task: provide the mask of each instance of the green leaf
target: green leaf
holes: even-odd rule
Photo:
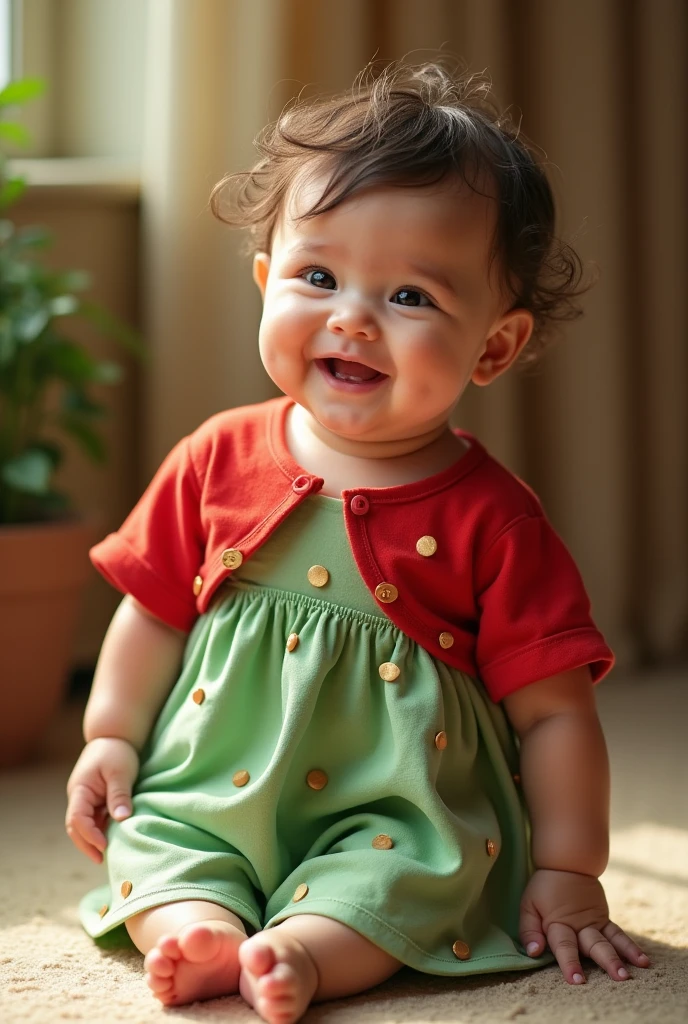
[[[0,188],[0,208],[8,207],[14,203],[24,192],[26,188],[26,181],[22,178],[13,178],[5,180]]]
[[[18,340],[25,342],[32,342],[39,336],[51,319],[51,314],[50,307],[46,305],[35,309],[20,310],[18,315],[14,318],[14,327]]]
[[[107,453],[104,441],[81,417],[73,414],[64,414],[58,421],[61,427],[73,436],[80,445],[83,451],[95,461],[101,463],[106,461]]]
[[[141,359],[147,359],[147,353],[142,344],[140,334],[121,321],[100,305],[91,301],[81,302],[80,313],[89,320],[106,336],[112,337],[126,349]]]
[[[83,291],[89,288],[91,284],[91,276],[88,272],[80,270],[62,272],[55,276],[55,280],[58,284],[61,292],[70,292]]]
[[[79,307],[79,301],[74,295],[60,295],[50,300],[49,305],[52,316],[58,316],[71,315],[77,311]]]
[[[47,229],[37,226],[33,226],[20,229],[16,235],[16,242],[19,248],[43,248],[50,244],[52,240],[51,234]]]
[[[83,390],[71,388],[67,388],[64,393],[62,402],[63,410],[67,413],[76,413],[85,417],[94,418],[101,418],[106,414],[107,410],[105,406],[101,403],[94,402]]]
[[[16,349],[16,341],[10,320],[5,316],[0,316],[0,368],[8,363],[13,359]]]
[[[43,372],[49,371],[52,375],[73,385],[79,385],[95,379],[97,363],[83,348],[65,339],[59,339],[47,348],[43,355],[44,366]]]
[[[95,367],[92,379],[94,382],[109,385],[114,385],[119,383],[123,380],[125,375],[122,367],[118,364],[110,362],[100,362]]]
[[[8,106],[24,103],[40,96],[44,93],[46,86],[44,80],[36,78],[26,78],[9,83],[5,88],[0,91],[0,106]]]
[[[7,462],[2,467],[0,475],[4,483],[19,491],[32,494],[43,494],[47,492],[50,477],[53,467],[51,459],[45,452],[34,448],[27,450],[22,454]]]
[[[31,449],[42,452],[47,456],[51,463],[53,470],[57,469],[63,460],[63,451],[58,445],[52,442],[43,440],[37,440],[35,439],[31,441]]]
[[[19,146],[27,146],[31,141],[31,136],[29,132],[22,123],[0,121],[0,138],[4,139]]]

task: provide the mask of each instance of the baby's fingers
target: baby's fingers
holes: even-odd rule
[[[89,789],[82,785],[78,785],[71,791],[65,821],[65,825],[67,833],[76,846],[91,859],[96,863],[102,863],[102,851],[106,848],[107,842],[105,835],[95,824],[94,818],[93,795]]]
[[[551,950],[557,960],[566,981],[570,984],[581,984],[586,981],[580,961],[578,938],[574,929],[567,925],[559,923],[553,923],[547,930],[547,939]]]
[[[622,929],[611,921],[602,929],[602,933],[609,942],[613,945],[617,952],[628,961],[640,967],[646,968],[650,966],[650,959]]]
[[[630,976],[614,946],[596,927],[585,927],[579,933],[578,938],[581,950],[585,955],[596,961],[609,975],[612,979],[623,981],[628,980]]]

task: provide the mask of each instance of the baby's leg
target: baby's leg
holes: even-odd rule
[[[130,918],[126,923],[127,930],[139,950],[145,954],[146,980],[156,998],[166,1005],[177,1005],[238,992],[239,972],[238,948],[247,938],[244,921],[218,904],[202,901],[181,901],[156,907]]]
[[[358,993],[373,987],[393,975],[402,965],[399,961],[344,924],[323,916],[304,914],[295,916],[246,940],[239,952],[241,971],[239,986],[242,997],[270,1024],[290,1024],[300,1019],[310,1002],[337,998]]]

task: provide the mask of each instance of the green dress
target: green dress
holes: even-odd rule
[[[216,594],[189,634],[180,674],[142,752],[131,817],[109,825],[106,859],[110,882],[81,900],[81,921],[95,939],[118,928],[130,916],[160,904],[189,899],[214,901],[244,919],[249,934],[301,913],[324,915],[346,924],[407,965],[430,974],[455,975],[530,968],[552,962],[552,956],[526,957],[518,940],[519,901],[530,873],[528,821],[515,777],[519,753],[501,706],[493,703],[480,682],[434,658],[384,616],[361,579],[347,539],[340,499],[310,495]]]

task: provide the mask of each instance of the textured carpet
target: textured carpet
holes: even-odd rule
[[[303,1019],[306,1024],[359,1022],[489,1024],[512,1021],[522,1024],[578,1024],[589,1021],[631,1024],[684,1024],[688,1019],[688,763],[685,738],[688,708],[685,671],[648,677],[613,678],[598,689],[599,707],[611,754],[613,777],[612,856],[604,880],[613,919],[632,935],[653,960],[650,970],[632,969],[633,979],[615,984],[592,963],[585,961],[588,984],[577,988],[565,985],[556,966],[529,972],[477,976],[465,981],[424,976],[406,969],[369,993],[312,1007]],[[0,774],[0,1020],[5,1024],[45,1024],[67,1020],[106,1022],[124,1020],[138,1024],[161,1024],[162,1020],[256,1022],[260,1018],[236,995],[166,1011],[153,999],[143,981],[142,956],[136,951],[98,949],[79,928],[75,906],[85,889],[103,880],[102,871],[74,849],[63,833],[65,783],[80,746],[81,705],[75,701],[65,708],[37,761],[21,770]]]

